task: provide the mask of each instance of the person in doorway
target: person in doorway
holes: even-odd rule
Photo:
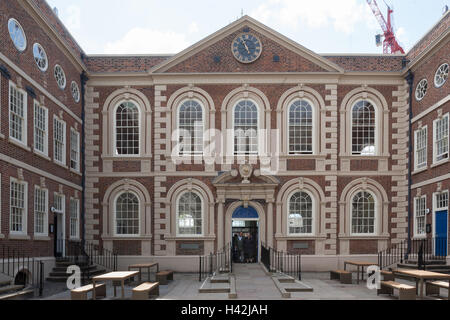
[[[239,258],[239,252],[237,243],[238,241],[238,235],[236,232],[233,237],[232,243],[233,253],[233,262],[238,262]]]
[[[251,233],[249,233],[245,239],[244,243],[245,259],[246,263],[250,263],[253,262],[254,256],[254,247],[255,245],[254,240]]]
[[[244,237],[242,232],[239,233],[237,240],[237,244],[239,255],[239,259],[240,263],[243,263],[244,261]]]

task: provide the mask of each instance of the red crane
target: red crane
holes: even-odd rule
[[[394,54],[398,53],[405,54],[404,50],[399,44],[395,36],[393,24],[392,17],[394,11],[386,4],[388,9],[388,17],[387,21],[381,12],[376,1],[377,0],[366,0],[371,8],[381,27],[384,33],[383,50],[384,54]],[[377,44],[380,43],[381,45],[381,35],[377,35]]]

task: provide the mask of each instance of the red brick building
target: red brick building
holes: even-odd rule
[[[0,243],[22,247],[36,255],[51,256],[58,253],[58,239],[83,238],[120,254],[120,266],[154,257],[176,270],[196,270],[198,255],[215,252],[231,242],[233,234],[242,230],[255,234],[258,252],[263,244],[285,251],[304,254],[304,270],[329,270],[347,256],[376,260],[377,253],[414,236],[415,221],[425,224],[410,207],[416,196],[427,195],[427,207],[431,208],[434,197],[448,189],[448,97],[449,13],[406,55],[319,55],[247,16],[240,19],[174,56],[90,56],[85,54],[44,1],[38,0],[0,2],[1,66],[1,202],[2,206]],[[412,99],[412,130],[428,127],[428,163],[415,170],[409,182],[409,149],[410,79],[414,73],[413,95],[421,79],[428,79],[426,94],[422,83],[417,91],[424,95],[420,100]],[[447,119],[447,127],[440,121],[438,143],[431,134],[436,119]],[[440,150],[432,159],[431,147],[438,144]],[[433,84],[438,67],[441,71],[437,84]]]

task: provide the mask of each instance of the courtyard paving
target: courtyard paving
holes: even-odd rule
[[[283,298],[270,277],[265,274],[262,267],[258,264],[235,264],[233,272],[236,277],[236,290],[238,298],[233,300],[396,300],[396,297],[390,297],[386,295],[377,296],[376,290],[370,290],[366,287],[366,283],[362,282],[358,285],[355,280],[352,285],[341,284],[335,280],[329,280],[329,273],[316,273],[306,272],[302,273],[302,281],[306,284],[314,288],[314,292],[292,293],[290,299]],[[174,280],[167,285],[160,285],[160,296],[155,300],[228,300],[228,294],[224,293],[212,293],[204,294],[197,292],[202,283],[198,281],[198,274],[184,274],[178,273],[174,275]],[[70,290],[63,290],[64,284],[51,285],[54,289],[47,287],[45,297],[41,300],[70,300]],[[121,298],[121,288],[117,287],[117,297],[113,297],[113,288],[110,282],[107,285],[107,296],[104,300],[117,300]],[[135,282],[125,286],[125,295],[126,299],[130,299],[132,294],[132,288],[136,286]],[[152,274],[150,281],[154,281],[154,274]],[[143,281],[146,280],[146,275],[143,275]],[[413,284],[406,281],[400,281],[409,284]]]

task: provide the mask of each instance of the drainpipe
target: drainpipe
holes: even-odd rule
[[[413,111],[412,109],[413,95],[414,73],[409,70],[407,75],[406,80],[409,86],[409,157],[408,180],[408,250],[406,254],[405,259],[407,260],[409,255],[411,251],[411,238],[412,212],[412,207],[411,203],[412,197],[411,198],[412,192],[411,188],[412,184],[412,167],[413,145],[413,138],[412,127]]]
[[[88,80],[89,80],[85,71],[83,71],[80,76],[81,84],[81,98],[82,104],[81,117],[82,121],[81,144],[81,152],[82,174],[82,184],[81,207],[81,230],[82,228],[81,237],[81,242],[82,248],[85,248],[85,236],[86,238],[85,229],[85,192],[86,178],[85,155],[85,86]]]

